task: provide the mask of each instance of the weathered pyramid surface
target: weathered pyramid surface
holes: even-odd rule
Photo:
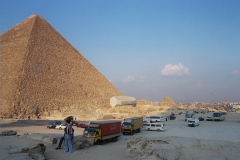
[[[37,110],[42,113],[51,113],[57,110],[63,112],[69,112],[73,109],[78,110],[84,110],[108,107],[110,107],[109,100],[112,96],[117,96],[122,95],[110,82],[75,49],[49,24],[41,17],[37,15],[33,15],[4,33],[0,37],[0,47],[1,51],[0,60],[1,64],[0,89],[0,114],[5,117],[9,116],[10,117],[14,115],[19,117],[21,115],[33,114]]]
[[[176,105],[170,97],[166,97],[158,104],[161,106],[172,106]]]

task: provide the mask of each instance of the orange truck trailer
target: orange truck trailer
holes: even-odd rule
[[[109,141],[116,142],[121,135],[121,121],[111,120],[107,121],[97,121],[91,122],[88,127],[89,128],[85,128],[84,133],[84,137],[87,138],[91,138],[94,140],[94,144],[100,144],[105,141]]]

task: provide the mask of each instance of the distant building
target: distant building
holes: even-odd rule
[[[234,109],[240,109],[240,104],[238,104],[230,103],[230,104],[229,108]]]
[[[131,105],[136,106],[136,98],[127,96],[112,96],[114,97],[110,98],[110,104],[112,108],[118,105]]]

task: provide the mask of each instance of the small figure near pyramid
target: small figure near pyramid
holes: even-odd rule
[[[68,42],[47,22],[40,15],[33,15],[28,18],[7,31],[0,36],[0,46],[1,50],[0,57],[1,72],[0,81],[0,116],[8,118],[17,118],[23,115],[33,115],[37,107],[42,115],[48,115],[55,111],[68,112],[74,109],[77,110],[85,110],[99,108],[110,107],[109,100],[112,96],[120,96],[122,95],[103,75]]]

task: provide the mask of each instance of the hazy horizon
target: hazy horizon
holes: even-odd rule
[[[5,32],[31,15],[36,14],[41,16],[54,28],[75,48],[124,95],[137,98],[137,100],[144,99],[151,101],[161,101],[164,97],[168,96],[175,102],[240,102],[240,14],[239,10],[240,6],[240,1],[236,0],[213,0],[209,1],[199,0],[194,1],[188,0],[182,1],[174,0],[170,1],[152,0],[148,1],[142,0],[128,0],[116,1],[106,0],[98,1],[94,0],[90,1],[75,0],[71,1],[59,1],[55,0],[49,1],[45,0],[37,1],[28,0],[20,1],[8,0],[10,1],[1,1],[0,10],[0,34]]]

